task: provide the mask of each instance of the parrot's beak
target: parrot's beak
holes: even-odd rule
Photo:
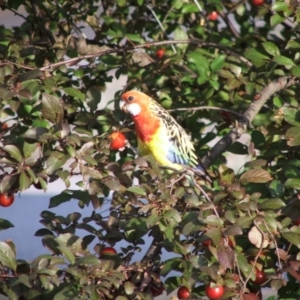
[[[124,100],[120,100],[119,106],[121,110],[125,112],[126,114],[128,112],[126,102]]]

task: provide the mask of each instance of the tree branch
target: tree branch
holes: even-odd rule
[[[226,149],[230,146],[245,132],[252,122],[255,117],[266,102],[269,98],[277,92],[287,88],[295,84],[299,84],[300,79],[292,76],[283,76],[273,81],[266,86],[261,91],[259,95],[255,95],[255,98],[243,115],[247,121],[247,122],[242,121],[238,122],[237,126],[234,128],[226,135],[210,150],[209,154],[202,158],[202,163],[205,168],[209,167],[213,162],[217,160]]]
[[[200,106],[198,107],[192,107],[182,108],[168,109],[168,112],[186,111],[190,111],[207,110],[214,110],[227,112],[230,114],[234,115],[240,120],[247,120],[245,116],[242,114],[238,113],[235,111],[223,108],[216,107],[212,106]]]
[[[48,65],[38,69],[42,71],[50,70],[63,65],[75,63],[79,59],[88,59],[102,56],[107,54],[122,53],[132,51],[138,49],[147,48],[155,46],[169,45],[180,44],[192,44],[197,45],[203,47],[211,47],[219,49],[228,55],[231,55],[237,58],[243,63],[249,67],[253,67],[251,62],[241,55],[224,46],[222,46],[216,43],[202,41],[197,39],[179,40],[168,40],[137,45],[129,47],[124,47],[116,49],[111,49],[107,47],[102,47],[103,50],[94,53],[95,49],[89,49],[91,52],[86,52],[88,45],[86,42],[88,40],[80,38],[82,39],[76,40],[72,39],[70,42],[74,48],[76,48],[79,53],[85,52],[91,54],[86,54],[79,57],[76,57]],[[146,65],[150,63],[150,61],[147,63],[143,62],[143,65]],[[96,49],[100,48],[98,45]]]

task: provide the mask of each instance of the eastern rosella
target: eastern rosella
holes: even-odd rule
[[[125,93],[121,96],[120,109],[130,114],[133,120],[137,137],[139,152],[142,155],[146,155],[151,154],[160,165],[163,166],[178,170],[191,170],[200,177],[203,177],[210,181],[203,168],[199,166],[198,158],[193,145],[188,135],[185,131],[167,111],[159,104],[155,100],[143,93],[138,91],[133,90]]]

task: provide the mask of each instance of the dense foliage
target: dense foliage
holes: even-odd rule
[[[0,1],[0,9],[10,11],[22,18],[22,25],[12,28],[0,27],[0,112],[1,116],[0,143],[0,191],[3,199],[26,190],[32,185],[46,191],[48,183],[63,180],[67,189],[50,198],[49,211],[41,212],[43,228],[34,233],[49,250],[29,263],[17,256],[13,241],[0,241],[0,293],[12,299],[152,299],[166,290],[168,294],[181,286],[186,296],[198,300],[206,294],[224,299],[260,299],[260,287],[271,287],[279,292],[280,299],[297,299],[299,292],[300,204],[299,200],[300,178],[300,143],[299,92],[300,58],[299,25],[300,11],[298,1],[236,1],[118,0],[114,1],[22,0]],[[212,185],[197,179],[202,191],[185,180],[177,180],[180,175],[160,168],[151,157],[136,157],[131,147],[126,146],[124,151],[118,151],[119,145],[110,147],[112,132],[123,132],[131,145],[136,146],[135,134],[129,117],[118,110],[118,100],[122,92],[136,87],[157,99],[191,135],[197,152],[213,181]],[[225,150],[232,153],[248,155],[250,161],[236,174],[226,164]],[[50,209],[72,199],[78,202],[78,211],[64,216],[54,214]],[[105,97],[106,84],[125,75],[128,84],[115,86],[115,99]],[[84,179],[77,190],[69,190],[70,178],[81,173]],[[235,141],[245,131],[252,137],[248,147]],[[109,217],[105,218],[100,214],[103,201],[110,201]],[[91,204],[95,210],[90,216],[82,216],[79,208]],[[8,220],[0,219],[0,230],[14,226]],[[133,254],[140,251],[145,254],[141,261],[132,260]],[[206,145],[217,137],[222,141],[211,149]],[[86,230],[86,236],[79,238],[76,229]],[[121,253],[114,253],[114,245],[121,245]],[[151,240],[151,247],[146,249],[144,240]],[[88,37],[82,32],[89,29]],[[6,208],[1,207],[2,217]]]

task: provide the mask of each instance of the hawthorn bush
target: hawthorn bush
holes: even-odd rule
[[[32,185],[46,191],[48,183],[62,180],[67,188],[49,199],[49,211],[41,212],[43,228],[34,233],[48,249],[31,262],[17,257],[13,241],[0,241],[0,293],[12,299],[152,299],[166,290],[168,294],[181,286],[187,287],[191,299],[205,298],[205,288],[224,287],[223,299],[260,299],[262,286],[277,290],[281,300],[299,298],[300,198],[300,164],[299,61],[300,57],[299,26],[300,11],[298,1],[202,1],[150,0],[82,1],[50,0],[40,1],[2,0],[0,4],[2,11],[10,11],[22,18],[22,25],[11,28],[0,26],[0,110],[1,116],[0,193],[14,194],[25,191]],[[131,146],[122,151],[111,150],[109,135],[120,130],[132,146],[137,146],[131,119],[118,110],[118,100],[122,92],[136,87],[157,99],[190,134],[198,154],[212,179],[212,186],[199,178],[195,187],[185,180],[177,180],[182,174],[168,172],[157,165],[151,157],[137,157]],[[238,174],[227,166],[225,151],[249,156],[250,160]],[[50,209],[72,199],[78,201],[78,212],[71,211],[67,216],[55,215]],[[115,99],[105,98],[106,84],[126,75],[126,86],[115,86]],[[78,190],[69,189],[71,177],[79,174],[84,176]],[[248,147],[237,141],[246,131],[252,138]],[[109,218],[101,215],[101,207],[105,200],[110,202]],[[90,204],[95,210],[88,216],[82,216],[79,209]],[[0,219],[0,228],[4,230],[13,226],[7,219]],[[132,260],[136,252],[145,253],[141,261]],[[216,138],[221,140],[211,148],[206,145]],[[78,228],[87,233],[82,239],[76,234]],[[212,20],[207,17],[214,10],[219,16]],[[98,107],[111,102],[116,109]],[[113,253],[115,245],[121,245],[121,252]],[[151,240],[151,247],[145,248],[145,240]],[[4,217],[6,208],[0,208]],[[83,32],[89,29],[88,38]]]

